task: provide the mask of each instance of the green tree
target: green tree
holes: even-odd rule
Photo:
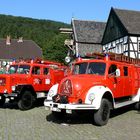
[[[42,49],[43,51],[43,57],[48,59],[51,60],[56,60],[60,62],[64,62],[64,58],[66,54],[67,51],[65,50],[68,49],[64,47],[64,40],[68,37],[65,35],[63,35],[59,33],[59,28],[64,27],[70,27],[70,25],[65,23],[48,20],[41,20],[29,18],[17,17],[12,16],[0,15],[0,38],[6,38],[7,35],[9,35],[14,39],[21,37],[23,37],[23,39],[27,39],[35,41]]]
[[[64,47],[64,42],[67,37],[68,39],[68,36],[67,35],[59,34],[60,35],[56,35],[51,41],[50,40],[46,46],[45,50],[44,51],[45,54],[44,55],[46,59],[58,61],[59,62],[64,62],[62,63],[66,62],[64,60],[67,54],[67,51],[68,47],[67,49],[65,45]]]

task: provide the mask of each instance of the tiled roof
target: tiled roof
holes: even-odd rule
[[[77,42],[92,43],[101,43],[102,38],[106,23],[102,22],[91,21],[77,20],[73,19],[75,20],[72,20],[72,23],[74,32],[75,38]]]
[[[42,58],[42,51],[41,49],[34,41],[30,40],[23,40],[23,42],[18,42],[18,39],[11,39],[11,43],[10,45],[6,45],[6,39],[0,39],[0,59],[17,59],[21,58],[25,59],[29,58],[27,59],[32,59],[38,57],[38,58]]]
[[[133,34],[140,34],[140,11],[125,10],[123,9],[113,9],[119,18],[122,23],[125,27],[128,32],[128,33]]]

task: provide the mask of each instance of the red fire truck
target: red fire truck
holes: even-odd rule
[[[50,90],[48,94],[47,98],[44,103],[46,109],[50,109],[55,116],[64,114],[65,113],[70,113],[86,110],[93,112],[93,119],[95,124],[101,126],[107,124],[110,114],[110,109],[115,109],[129,105],[135,103],[137,107],[140,107],[140,65],[139,67],[140,61],[135,59],[129,58],[125,56],[114,54],[104,56],[103,54],[93,54],[94,59],[82,59],[74,64],[73,70],[71,75],[65,78],[61,81],[59,85],[54,85]]]
[[[7,74],[0,74],[0,105],[2,106],[5,102],[6,98],[9,98],[10,101],[14,101],[18,102],[18,105],[21,110],[27,110],[32,108],[36,99],[39,98],[45,98],[51,86],[57,83],[59,83],[62,78],[64,78],[65,74],[65,69],[66,67],[60,64],[60,63],[48,61],[34,60],[36,61],[30,60],[32,61],[26,61],[16,62],[11,65],[10,66]]]

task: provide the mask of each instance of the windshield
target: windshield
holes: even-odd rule
[[[20,65],[17,70],[17,73],[20,74],[29,74],[30,70],[30,66],[28,65]]]
[[[11,74],[12,74],[16,73],[18,66],[19,65],[11,65],[9,68],[8,73]]]
[[[82,63],[76,64],[74,65],[73,74],[91,74],[104,75],[106,67],[106,64],[101,62],[90,62],[92,63],[87,64],[89,63]]]
[[[74,65],[73,74],[85,74],[86,72],[88,63],[79,63]]]
[[[106,65],[105,63],[97,62],[93,62],[89,64],[87,71],[88,74],[95,74],[100,75],[104,75],[105,71]]]

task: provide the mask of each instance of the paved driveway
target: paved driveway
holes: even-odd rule
[[[82,116],[72,115],[74,116],[68,116],[67,119],[62,120],[58,120],[54,118],[53,117],[50,113],[52,113],[50,111],[46,111],[43,106],[39,106],[31,110],[27,111],[20,111],[15,104],[7,104],[4,108],[0,108],[0,140],[139,140],[140,138],[140,115],[137,111],[132,109],[132,107],[121,109],[112,112],[112,115],[107,125],[102,127],[98,127],[96,126],[91,124],[91,116],[86,115]]]

